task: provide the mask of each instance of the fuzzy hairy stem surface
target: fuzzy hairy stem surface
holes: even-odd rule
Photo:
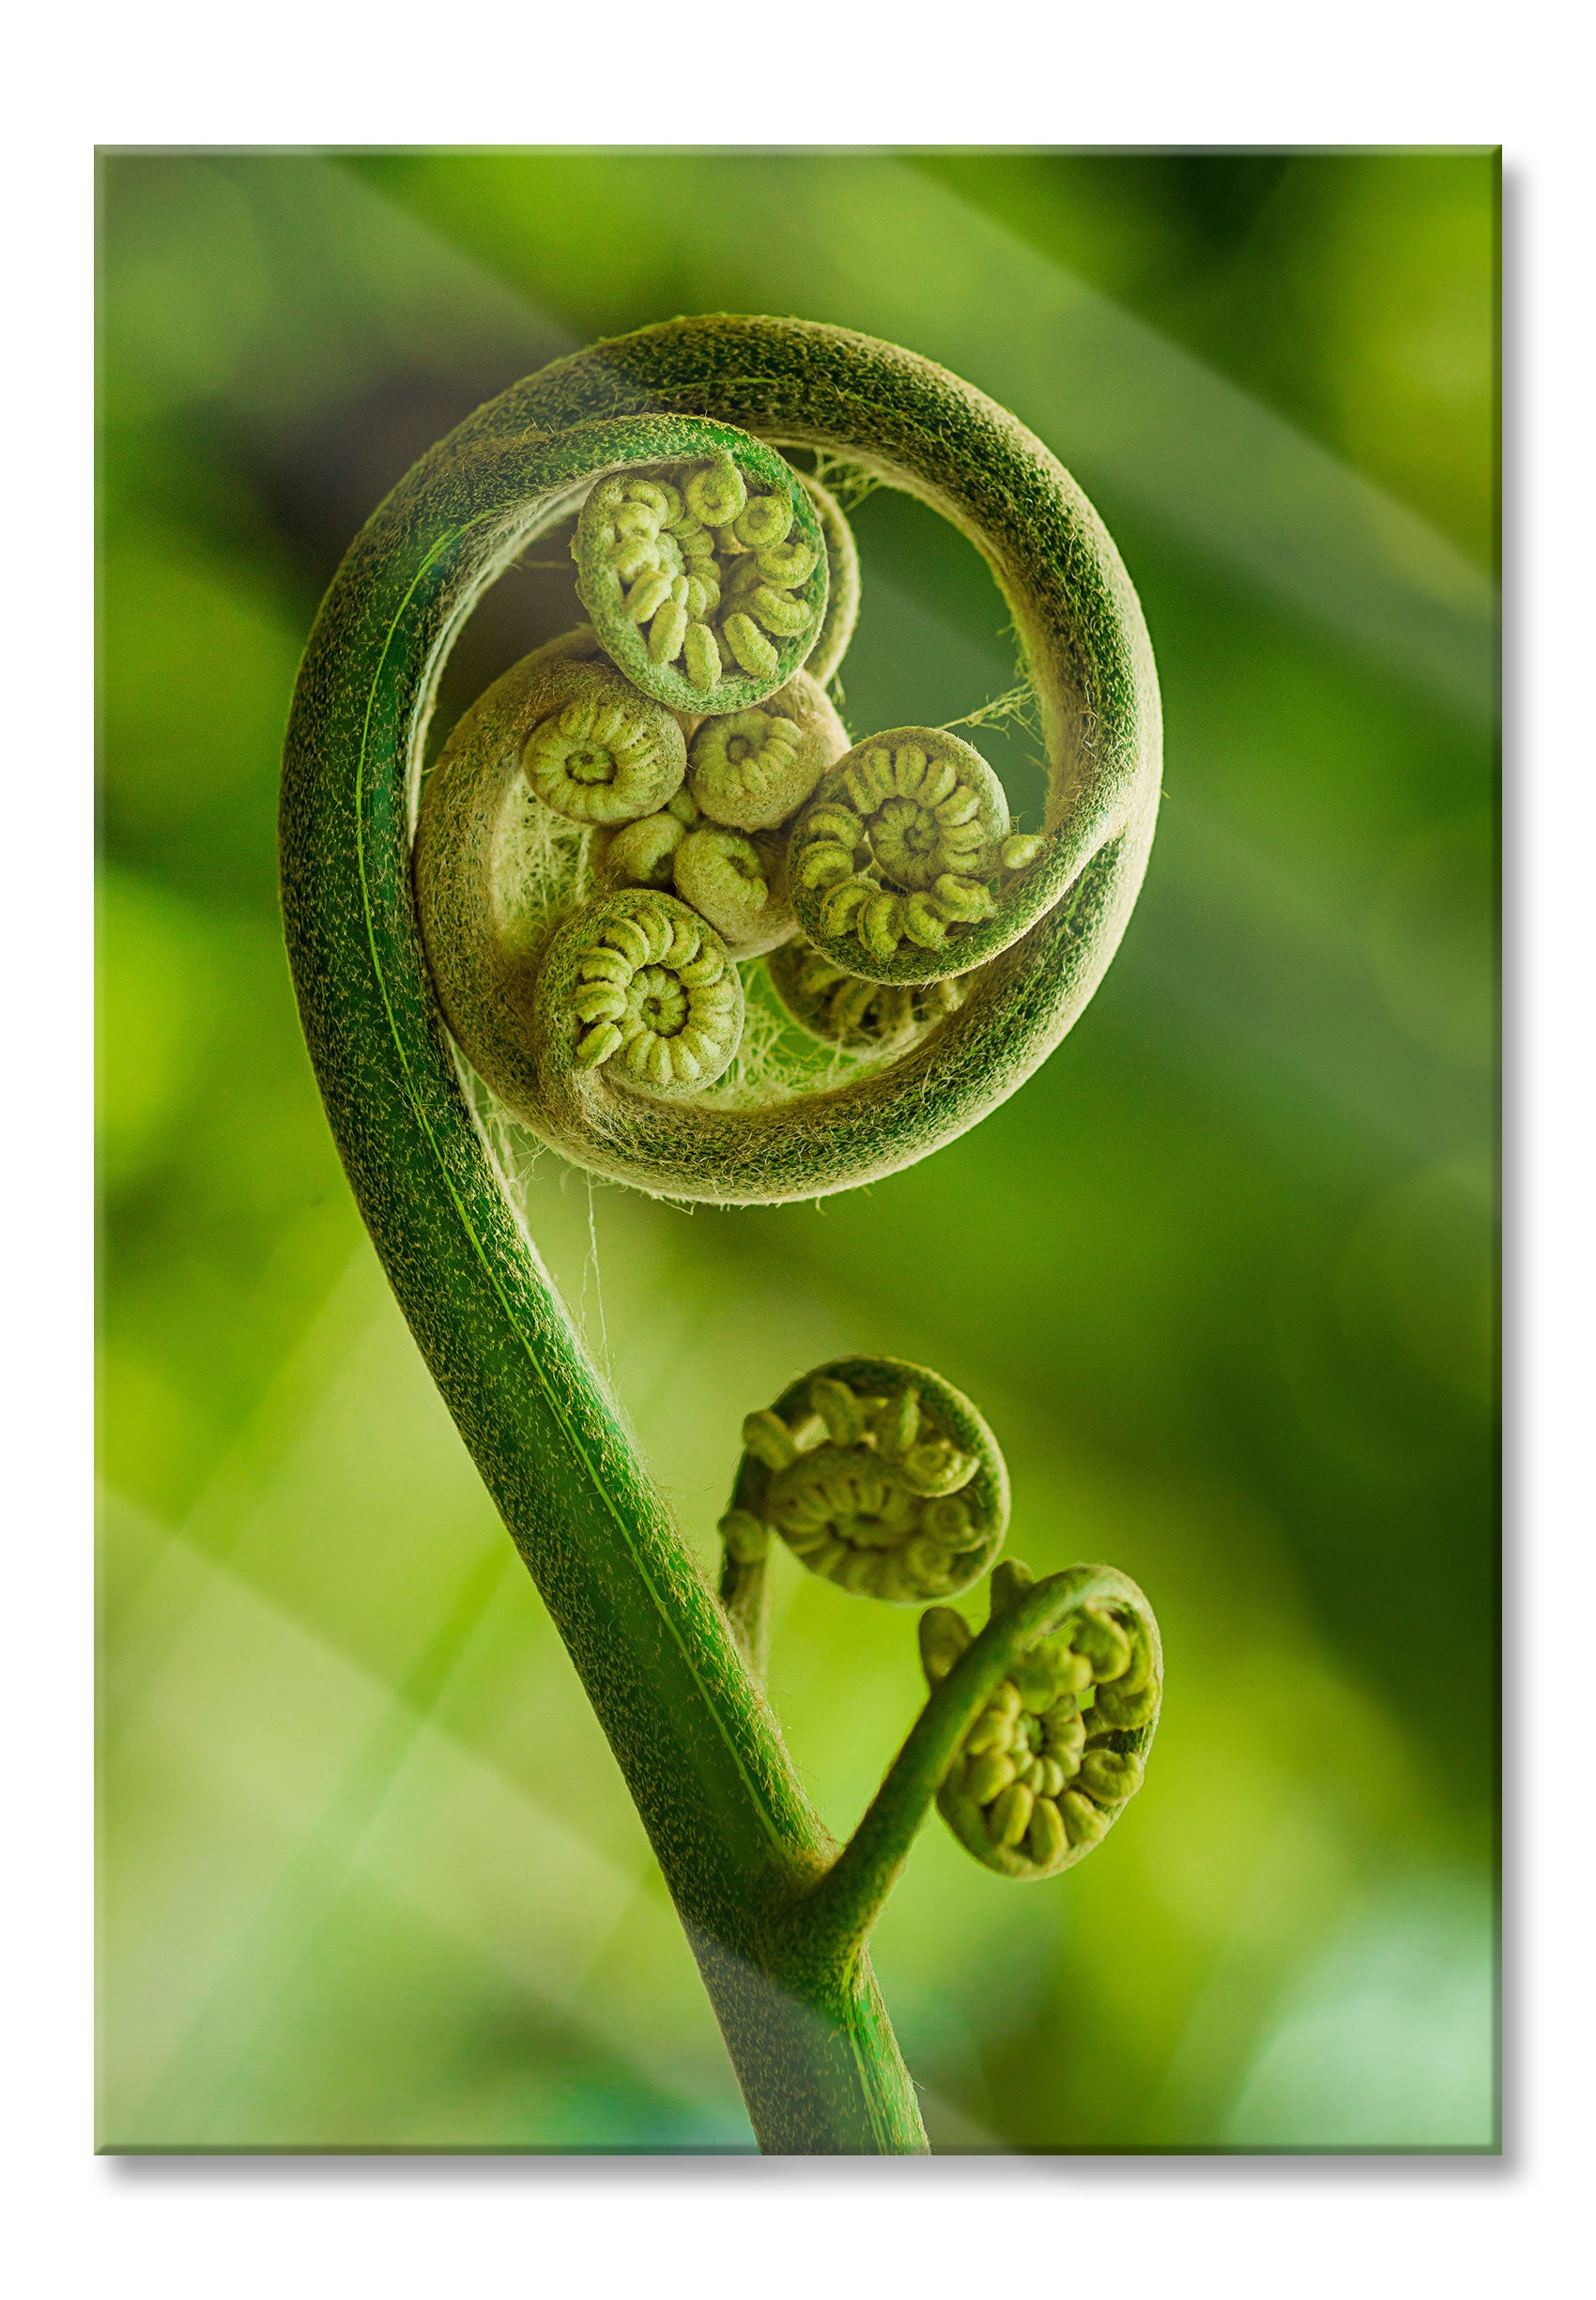
[[[569,1650],[634,1798],[699,1964],[763,2150],[789,2153],[916,2153],[927,2146],[913,2093],[854,1925],[793,1952],[794,1919],[835,1857],[729,1625],[633,1452],[469,1109],[417,932],[410,846],[426,728],[449,648],[481,594],[531,540],[575,508],[594,472],[623,452],[614,427],[674,413],[734,423],[770,440],[869,440],[882,468],[979,536],[1016,607],[1051,746],[1093,749],[1090,800],[1070,830],[1083,865],[1075,892],[1001,960],[997,992],[959,1030],[941,1117],[918,1142],[867,1092],[832,1109],[823,1141],[789,1142],[775,1121],[734,1142],[758,1167],[752,1196],[810,1194],[893,1168],[972,1123],[1039,1063],[1097,984],[1137,890],[1157,805],[1157,696],[1139,613],[1111,544],[1064,474],[1009,417],[926,361],[844,331],[777,320],[706,319],[670,323],[557,364],[496,399],[422,461],[367,523],[332,582],[301,666],[286,743],[280,826],[284,923],[305,1036],[349,1183],[418,1345]],[[725,1196],[725,1144],[713,1124],[653,1142],[653,1186],[683,1195]],[[947,425],[963,426],[959,487],[947,487]]]

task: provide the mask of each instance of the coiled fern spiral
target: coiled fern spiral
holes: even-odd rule
[[[649,330],[652,406],[627,392],[625,345],[552,373],[545,417],[597,394],[636,411],[540,427],[536,448],[552,483],[524,503],[523,541],[578,509],[573,552],[588,622],[518,664],[465,715],[426,783],[414,859],[420,921],[436,991],[457,1045],[506,1111],[581,1167],[674,1198],[752,1204],[820,1195],[891,1173],[955,1136],[1015,1089],[1070,1027],[1106,968],[1139,885],[1156,815],[1160,742],[1157,689],[1141,614],[1108,538],[1064,472],[1011,419],[926,363],[870,346],[889,389],[861,395],[840,373],[851,339],[794,325],[727,322],[715,351],[761,326],[783,356],[756,373],[715,360],[695,388],[693,336]],[[841,664],[861,602],[857,552],[837,500],[777,450],[843,456],[873,479],[915,493],[959,526],[986,556],[1012,615],[1047,751],[1048,799],[1039,825],[1015,826],[1000,779],[974,745],[950,730],[912,725],[852,736],[824,687]],[[540,979],[563,920],[606,891],[631,885],[671,893],[713,928],[768,1015],[758,1066],[682,1064],[668,1103],[628,1062],[578,1066]],[[588,829],[560,878],[531,865],[549,850],[539,809]],[[821,1075],[805,1043],[818,1038],[833,1050]]]
[[[1112,1816],[1145,1751],[1162,1664],[1144,1600],[1107,1568],[1019,1585],[975,1634],[947,1606],[996,1556],[1008,1509],[1001,1462],[975,1410],[934,1376],[890,1360],[839,1360],[750,1421],[718,1599],[697,1568],[545,1275],[462,1075],[462,1056],[502,1106],[577,1165],[663,1195],[734,1204],[817,1196],[895,1172],[965,1130],[1023,1081],[1070,1028],[1105,972],[1140,886],[1158,807],[1158,685],[1136,597],[1102,523],[1041,442],[972,387],[900,348],[807,322],[720,316],[668,322],[557,362],[485,406],[420,462],[356,538],[323,603],[302,663],[285,748],[281,822],[284,919],[303,1028],[346,1173],[414,1336],[562,1635],[638,1808],[713,2001],[762,2148],[798,2153],[914,2153],[926,2135],[866,1952],[870,1926],[933,1801],[986,1863],[1046,1875],[1086,1848],[1070,1794]],[[1048,759],[1043,821],[1016,829],[977,753],[937,728],[850,732],[827,694],[862,604],[856,553],[836,497],[790,458],[810,453],[919,497],[982,551],[1012,616]],[[840,1852],[805,1794],[758,1683],[774,1543],[848,1592],[932,1604],[926,1658],[937,1682],[875,1802]],[[585,622],[525,658],[472,705],[425,778],[426,732],[450,647],[481,594],[535,539],[572,520]],[[756,1080],[739,1074],[746,1013],[769,993],[811,1053]],[[1028,1710],[1027,1686],[1074,1682],[1089,1661],[1077,1787],[1052,1795],[1068,1850],[1039,1814],[1073,1739],[1063,1690]],[[814,1038],[834,1066],[814,1085]]]

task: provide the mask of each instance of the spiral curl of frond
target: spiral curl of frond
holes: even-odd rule
[[[1123,1590],[1110,1602],[1087,1602],[1029,1644],[1000,1681],[969,1730],[937,1795],[938,1809],[959,1842],[983,1864],[1005,1876],[1032,1879],[1061,1874],[1100,1843],[1143,1783],[1146,1754],[1157,1725],[1162,1692],[1162,1655],[1156,1619],[1135,1586],[1115,1575]],[[972,1633],[957,1612],[935,1606],[922,1617],[919,1634],[923,1668],[934,1693],[973,1642]],[[1034,1587],[1028,1569],[1012,1559],[995,1569],[991,1587],[991,1618],[996,1621]]]
[[[1045,843],[1036,836],[1012,833],[1004,789],[989,764],[972,745],[944,730],[905,726],[859,744],[825,774],[791,833],[791,869],[797,915],[811,942],[849,972],[890,981],[928,981],[967,970],[978,957],[962,949],[974,927],[997,918],[1006,889],[1036,864]],[[978,955],[990,956],[990,937]]]
[[[465,714],[423,786],[414,877],[423,942],[443,1015],[467,1059],[505,1111],[581,1166],[667,1196],[745,1204],[817,1196],[896,1171],[970,1126],[1036,1068],[1097,988],[1140,883],[1157,805],[1157,687],[1134,595],[1096,518],[1037,441],[955,378],[891,347],[794,322],[696,321],[609,344],[522,386],[509,432],[492,409],[458,449],[470,464],[480,430],[524,477],[528,507],[520,524],[493,508],[510,466],[484,467],[469,512],[510,550],[575,512],[578,589],[593,623],[520,665]],[[997,778],[974,746],[942,728],[900,728],[853,743],[821,683],[839,664],[858,605],[857,556],[836,498],[775,452],[775,439],[815,453],[818,467],[911,490],[960,527],[986,555],[1011,609],[1048,753],[1049,798],[1040,832],[1016,830]],[[717,1072],[641,1100],[611,1060],[575,1075],[541,1029],[537,975],[562,919],[529,800],[590,828],[584,863],[561,881],[564,913],[610,890],[650,889],[685,903],[721,936],[737,966],[765,959],[777,999],[804,1032],[836,1050],[824,1080],[778,1031],[731,1095],[713,1092]],[[685,780],[633,783],[590,756],[609,722],[547,712],[521,728],[514,778],[501,738],[537,665],[591,663],[596,648],[638,701],[665,710],[686,744]],[[675,764],[675,738],[661,732],[658,759]]]
[[[645,884],[672,890],[715,926],[740,961],[772,952],[795,933],[782,824],[798,809],[827,765],[849,747],[845,729],[821,688],[801,672],[759,710],[698,720],[688,750],[687,782],[656,812],[616,830],[596,829],[590,852],[593,877],[600,886]]]
[[[589,860],[594,881],[599,886],[647,885],[668,889],[674,886],[675,856],[685,836],[704,820],[695,801],[684,789],[674,794],[662,810],[609,831],[596,830],[589,846]]]
[[[686,768],[686,749],[681,726],[669,711],[642,695],[608,665],[566,660],[549,665],[539,699],[545,709],[528,735],[521,757],[528,784],[543,803],[566,819],[586,824],[613,824],[648,815],[662,806],[682,784]]]
[[[717,929],[735,959],[745,960],[774,950],[797,932],[789,886],[784,842],[769,834],[744,835],[707,820],[686,790],[676,794],[665,810],[594,839],[590,857],[594,882],[602,889],[643,884],[672,891]]]
[[[1006,1473],[994,1437],[972,1403],[933,1372],[892,1358],[855,1358],[823,1365],[790,1387],[771,1408],[750,1414],[744,1422],[744,1453],[720,1537],[737,1565],[760,1562],[775,1535],[806,1568],[852,1593],[906,1604],[958,1594],[978,1580],[1001,1547],[1009,1513]]]
[[[677,892],[720,931],[731,951],[740,958],[762,955],[788,940],[797,930],[787,881],[785,854],[778,843],[707,823],[687,833],[674,855],[674,882]]]
[[[305,1032],[346,1166],[407,1315],[564,1633],[627,1775],[704,1968],[763,2145],[914,2148],[924,2138],[862,1953],[871,1925],[934,1799],[979,1857],[1009,1874],[1049,1874],[1051,1801],[1068,1841],[1071,1795],[1113,1818],[1136,1786],[1157,1710],[1162,1658],[1141,1593],[1104,1568],[1081,1569],[1027,1590],[1022,1569],[994,1576],[994,1618],[975,1639],[940,1604],[923,1630],[931,1694],[858,1829],[836,1857],[729,1645],[760,1669],[758,1595],[774,1539],[844,1586],[914,1603],[966,1589],[1003,1541],[1008,1495],[1002,1458],[975,1409],[934,1375],[890,1359],[839,1360],[805,1378],[747,1424],[717,1613],[656,1504],[517,1219],[442,1025],[499,1102],[582,1165],[656,1190],[725,1202],[811,1196],[894,1171],[974,1123],[1045,1058],[1097,985],[1141,882],[1157,804],[1158,694],[1134,594],[1093,513],[1037,441],[965,384],[909,354],[835,329],[720,317],[651,329],[545,370],[476,414],[401,482],[345,558],[305,655],[287,747],[282,820],[285,912]],[[958,1004],[835,1090],[729,1112],[703,1097],[738,1049],[744,986],[724,937],[676,891],[676,857],[708,820],[687,790],[625,790],[622,820],[591,805],[642,762],[619,720],[560,726],[548,682],[557,666],[606,666],[667,712],[685,747],[704,719],[761,706],[806,656],[817,678],[835,671],[853,613],[829,588],[845,524],[822,487],[787,470],[767,441],[815,452],[824,470],[914,492],[979,544],[1011,607],[1050,759],[1044,841],[1029,861],[1000,849],[992,915],[959,921]],[[599,620],[516,665],[466,713],[427,778],[424,738],[450,645],[487,584],[618,476],[590,520]],[[728,596],[777,655],[771,685],[716,676],[705,636]],[[763,590],[825,603],[803,632],[754,613]],[[639,881],[591,891],[593,850],[617,844]],[[1066,1693],[1085,1723],[1072,1787],[1047,1795],[1071,1741]],[[790,546],[806,521],[826,537],[827,582]],[[995,1756],[1014,1769],[994,1794],[980,1763]]]
[[[581,597],[602,639],[622,670],[646,693],[669,705],[725,713],[752,707],[791,677],[821,635],[828,585],[828,558],[815,503],[792,470],[768,450],[748,438],[703,462],[667,463],[608,474],[586,497],[572,548]]]
[[[767,974],[782,1007],[804,1031],[818,1040],[853,1051],[895,1052],[950,1015],[962,1000],[959,979],[948,976],[928,985],[885,985],[850,974],[800,935],[771,955]]]
[[[811,795],[822,774],[849,750],[849,738],[840,717],[815,678],[802,671],[759,707],[725,715],[706,716],[697,728],[688,749],[687,787],[703,813],[718,823],[747,832],[771,831],[790,822]]]
[[[700,916],[671,896],[651,890],[622,890],[584,907],[556,939],[539,978],[538,996],[545,1007],[557,1006],[562,1024],[574,1034],[572,1060],[578,1072],[612,1066],[622,1085],[643,1095],[667,1098],[698,1091],[725,1072],[735,1052],[744,1020],[742,986],[723,939]]]

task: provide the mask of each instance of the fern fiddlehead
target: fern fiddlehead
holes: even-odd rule
[[[744,1423],[744,1449],[720,1532],[725,1550],[720,1595],[752,1664],[762,1674],[768,1632],[766,1564],[775,1539],[807,1569],[850,1592],[906,1604],[950,1597],[973,1586],[1001,1548],[1010,1513],[1006,1471],[992,1434],[973,1404],[932,1372],[890,1359],[852,1358],[823,1365],[788,1387],[770,1407],[748,1415]]]
[[[827,553],[817,510],[796,473],[756,439],[721,440],[711,456],[610,474],[591,489],[583,506],[573,548],[580,594],[603,644],[640,691],[681,708],[733,712],[756,706],[796,670],[820,636],[828,585]]]
[[[846,729],[816,676],[801,671],[761,707],[703,721],[695,733],[689,755],[688,788],[697,805],[711,820],[751,833],[774,831],[790,820],[809,797],[825,770],[849,748]]]
[[[1016,423],[939,371],[833,330],[746,322],[698,322],[632,339],[562,366],[526,452],[572,480],[526,514],[529,536],[581,504],[574,549],[591,627],[554,645],[566,658],[601,651],[643,697],[676,713],[689,746],[683,792],[636,811],[636,832],[606,815],[561,895],[579,901],[590,876],[668,887],[704,912],[744,961],[801,943],[767,978],[793,1022],[838,1049],[841,1073],[817,1090],[798,1065],[769,1064],[759,1092],[729,1106],[708,1086],[641,1120],[622,1075],[574,1085],[540,1033],[531,981],[539,958],[514,820],[527,785],[521,748],[562,742],[533,716],[548,669],[510,673],[458,728],[428,784],[416,852],[419,913],[437,990],[454,1040],[506,1110],[579,1166],[664,1195],[724,1203],[769,1203],[822,1193],[882,1176],[955,1136],[1017,1087],[1073,1023],[1111,957],[1143,873],[1157,807],[1159,729],[1156,682],[1139,610],[1106,535],[1064,473]],[[857,559],[836,500],[773,451],[770,438],[833,453],[932,504],[983,550],[1009,604],[1047,745],[1048,802],[1039,828],[1015,827],[999,781],[974,745],[941,728],[899,728],[852,743],[820,682],[840,663],[859,604]],[[879,1002],[856,991],[842,1029],[831,1027],[833,1002],[796,981],[796,958],[814,950],[855,984],[959,985],[957,996]],[[693,674],[685,652],[693,630],[719,668]],[[715,376],[696,397],[694,368],[714,343]],[[703,820],[754,843],[692,839]]]
[[[938,1792],[938,1808],[959,1841],[983,1863],[1005,1875],[1029,1878],[1059,1875],[1099,1843],[1141,1784],[1161,1699],[1163,1657],[1156,1621],[1133,1584],[1104,1574],[1103,1589],[1022,1649],[975,1721]],[[928,1682],[933,1689],[945,1679],[974,1639],[959,1615],[939,1608],[921,1617],[921,1655]],[[993,1572],[991,1619],[1013,1609],[1035,1585],[1028,1570],[1012,1560]]]
[[[803,1031],[821,1041],[855,1050],[888,1050],[904,1044],[953,1010],[962,996],[957,979],[946,978],[923,986],[889,986],[852,974],[807,943],[790,944],[773,954],[768,970],[770,983],[783,1007]]]
[[[1018,939],[1040,915],[1035,900],[1014,899],[1016,881],[1032,871],[1045,847],[1040,836],[1011,834],[1006,799],[996,774],[974,748],[944,730],[904,727],[871,738],[850,752],[825,775],[791,835],[791,867],[798,918],[821,952],[866,979],[921,982],[964,973]]]
[[[578,1074],[618,1063],[632,1090],[667,1098],[697,1092],[724,1072],[736,1050],[744,1017],[742,986],[725,943],[700,914],[671,896],[647,889],[622,889],[579,912],[555,937],[538,976],[539,1019]]]
[[[893,1359],[834,1360],[799,1378],[768,1408],[749,1414],[730,1506],[721,1520],[721,1599],[753,1669],[762,1676],[769,1635],[767,1570],[777,1539],[807,1568],[852,1594],[922,1606],[918,1646],[930,1700],[872,1810],[876,1830],[890,1817],[899,1862],[932,1797],[955,1837],[984,1865],[1005,1877],[1035,1879],[1060,1875],[1100,1843],[1142,1783],[1161,1701],[1163,1664],[1157,1622],[1136,1585],[1106,1567],[1078,1568],[1040,1585],[1020,1560],[995,1561],[1009,1522],[1006,1467],[990,1429],[971,1403],[931,1371]],[[945,1601],[969,1589],[991,1569],[988,1630],[980,1638]],[[856,1857],[852,1846],[836,1866],[846,1885]],[[927,1771],[917,1744],[929,1740],[936,1756]],[[824,1881],[820,1906],[839,1892],[834,1876]],[[850,1890],[857,1922],[860,1879]],[[872,1863],[881,1887],[882,1846]]]
[[[1128,1741],[1095,1746],[1089,1713],[1077,1775],[1050,1800],[1067,1719],[1005,1747],[1015,1779],[983,1804],[967,1749],[987,1710],[1007,1715],[1021,1666],[1071,1616],[1094,1606],[1125,1627],[1145,1606],[1119,1577],[1086,1568],[1019,1596],[951,1661],[859,1830],[839,1855],[809,1808],[749,1666],[762,1638],[771,1540],[852,1592],[944,1602],[990,1564],[1003,1535],[1007,1495],[991,1441],[967,1403],[926,1373],[889,1361],[844,1361],[756,1418],[726,1533],[725,1602],[698,1575],[585,1358],[463,1091],[457,1047],[499,1103],[578,1164],[645,1188],[726,1204],[815,1196],[910,1163],[1012,1093],[1067,1031],[1107,966],[1140,883],[1158,793],[1158,705],[1150,652],[1131,588],[1096,515],[1039,443],[1012,419],[929,362],[841,330],[737,318],[683,320],[595,348],[528,378],[465,423],[418,466],[361,533],[324,604],[306,653],[289,728],[281,811],[284,913],[303,1025],[345,1164],[396,1295],[468,1446],[563,1635],[644,1819],[714,2001],[763,2148],[899,2152],[925,2146],[864,1945],[878,1906],[933,1799],[985,1815],[1016,1782],[1034,1803],[1011,1843],[1019,1801],[969,1824],[1040,1874],[1052,1825],[1037,1813],[1129,1779],[1106,1760],[1141,1756]],[[1007,599],[1035,693],[1049,761],[1049,802],[1040,830],[1017,832],[978,772],[941,729],[852,741],[821,684],[836,671],[860,605],[848,523],[822,479],[797,473],[779,448],[837,457],[952,518],[984,554]],[[578,588],[591,620],[496,682],[455,729],[418,803],[426,728],[443,662],[469,608],[539,534],[574,517]],[[800,1030],[827,1041],[843,1064],[821,1091],[777,1081],[750,1100],[722,1095],[761,959]],[[858,826],[846,872],[874,890],[803,933],[796,824],[845,802]],[[852,751],[870,761],[861,791],[833,793]]]
[[[840,1854],[805,1900],[797,1930],[809,1958],[859,1955],[933,1802],[959,1842],[985,1866],[1007,1878],[1036,1881],[1060,1875],[1098,1847],[1143,1782],[1162,1695],[1162,1652],[1156,1618],[1137,1585],[1107,1566],[1081,1566],[1036,1582],[1020,1560],[1007,1559],[992,1572],[990,1619],[976,1633],[949,1607],[933,1607],[921,1617],[919,1648],[930,1695],[863,1818]]]

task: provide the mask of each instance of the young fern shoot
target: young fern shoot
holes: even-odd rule
[[[421,461],[357,538],[324,603],[302,666],[285,751],[281,835],[285,924],[304,1029],[342,1158],[386,1271],[441,1391],[565,1641],[648,1832],[714,2003],[762,2150],[911,2154],[926,2135],[867,1958],[868,1933],[931,1805],[983,1865],[1007,1878],[1052,1878],[1092,1850],[1138,1788],[1161,1695],[1162,1650],[1145,1599],[1105,1566],[1033,1581],[1018,1563],[998,1565],[979,1633],[950,1606],[994,1565],[1010,1510],[1002,1455],[975,1407],[934,1373],[890,1359],[841,1359],[804,1376],[746,1421],[715,1594],[656,1495],[541,1263],[478,1112],[482,1097],[586,1170],[668,1197],[729,1204],[811,1198],[895,1172],[959,1135],[1016,1089],[1064,1036],[1103,975],[1136,897],[1154,827],[1160,769],[1158,690],[1141,611],[1111,540],[1065,471],[1012,417],[947,373],[891,345],[810,323],[721,316],[668,322],[558,362],[492,401]],[[979,748],[945,728],[850,732],[830,693],[862,605],[857,553],[828,473],[857,501],[878,484],[910,491],[956,524],[986,557],[1015,622],[1049,766],[1044,820],[1021,826]],[[772,1559],[778,1547],[848,1595],[917,1606],[928,1700],[854,1834],[839,1850],[805,1797],[762,1692]],[[467,712],[422,789],[424,736],[448,650],[481,592],[540,535],[575,517],[575,586],[589,620],[517,663]]]

